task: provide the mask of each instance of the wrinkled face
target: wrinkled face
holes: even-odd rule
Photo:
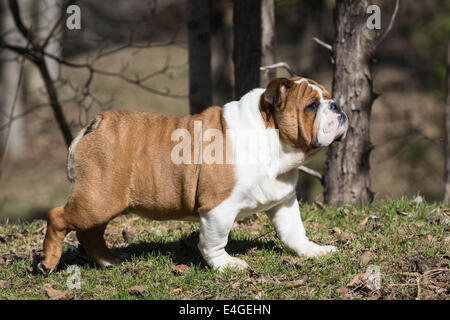
[[[285,78],[276,78],[270,81],[265,92],[261,97],[260,106],[261,113],[267,125],[279,129],[280,138],[286,143],[294,147],[307,151],[330,145],[333,141],[344,139],[348,128],[348,118],[346,115],[334,101],[330,99],[330,95],[323,86],[312,80],[305,78],[297,77],[290,80]]]

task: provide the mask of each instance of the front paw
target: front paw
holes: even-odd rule
[[[325,246],[321,246],[317,244],[312,242],[308,242],[308,244],[306,244],[304,248],[302,248],[301,254],[309,258],[315,258],[328,254],[328,253],[337,251],[337,247],[330,245]]]
[[[227,268],[237,270],[239,271],[244,270],[248,267],[248,265],[244,260],[230,256],[228,260],[226,261],[217,266],[215,266],[215,269],[220,270],[218,271],[222,272]]]

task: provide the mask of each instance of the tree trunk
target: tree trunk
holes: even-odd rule
[[[188,7],[187,23],[188,33],[189,59],[189,81],[190,113],[192,114],[199,113],[212,104],[212,87],[211,64],[210,29],[210,0],[188,0]]]
[[[0,131],[0,154],[3,149],[6,142],[7,125],[10,121],[9,117],[19,79],[21,65],[19,57],[17,54],[8,50],[1,50],[0,55],[0,127],[5,128]],[[4,34],[4,38],[10,43],[18,45],[23,45],[25,41],[18,32],[10,32],[6,35],[6,31],[10,30],[14,28],[14,23],[8,9],[8,3],[5,1],[0,1],[0,34]],[[11,126],[8,145],[8,155],[12,158],[19,157],[23,149],[23,119],[15,119]],[[23,107],[22,90],[19,91],[16,103],[13,116],[23,112]]]
[[[270,65],[275,63],[275,34],[276,36],[275,27],[275,5],[274,0],[261,0],[262,28],[262,50],[261,65],[265,66]],[[266,87],[268,83],[272,78],[276,77],[276,69],[269,69],[261,72],[260,87]]]
[[[233,9],[232,2],[228,1],[211,1],[211,31],[212,35],[211,44],[212,55],[211,62],[213,82],[213,104],[216,105],[222,106],[233,99],[233,63],[232,59],[233,37]]]
[[[369,126],[372,103],[374,99],[374,94],[372,90],[372,82],[371,63],[376,44],[376,31],[367,29],[365,13],[367,6],[371,3],[367,0],[337,0],[335,11],[335,26],[337,35],[334,44],[334,56],[335,62],[333,80],[333,96],[337,104],[341,106],[349,117],[349,127],[347,136],[342,142],[332,144],[328,150],[326,168],[324,198],[326,202],[335,205],[351,204],[360,206],[373,201],[373,194],[370,189],[370,173],[369,158],[372,147],[370,141]]]
[[[450,37],[449,35],[448,46],[447,58],[446,67],[446,100],[444,105],[445,123],[445,143],[444,147],[445,157],[445,166],[444,189],[444,200],[446,203],[450,202]]]
[[[233,59],[234,63],[235,85],[234,95],[235,99],[239,99],[247,92],[254,88],[259,87],[260,81],[261,49],[261,0],[235,0],[233,9],[234,41]]]

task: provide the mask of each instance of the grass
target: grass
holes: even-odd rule
[[[48,276],[37,275],[32,272],[33,259],[42,254],[41,248],[45,230],[45,220],[35,220],[31,222],[3,223],[0,227],[0,299],[48,299],[50,295],[57,299],[343,299],[450,299],[450,235],[449,211],[438,204],[422,202],[418,204],[408,199],[400,199],[361,208],[324,206],[320,203],[301,205],[302,216],[309,238],[322,244],[332,244],[338,247],[337,253],[316,259],[305,259],[294,255],[283,248],[265,214],[260,213],[236,224],[231,233],[227,252],[248,261],[249,269],[242,272],[227,270],[222,274],[206,266],[196,247],[198,239],[198,224],[183,222],[155,222],[132,215],[118,218],[109,224],[106,234],[107,242],[115,251],[127,253],[131,258],[116,266],[109,268],[98,268],[86,259],[80,251],[72,252],[66,248],[73,246],[78,247],[75,233],[69,234],[65,241],[63,258],[58,270]],[[379,266],[381,274],[381,285],[379,289],[371,287],[361,274],[365,273],[369,265]],[[80,267],[81,289],[67,290],[67,279],[72,275],[67,272],[68,265],[75,263]],[[56,289],[56,296],[48,288]]]

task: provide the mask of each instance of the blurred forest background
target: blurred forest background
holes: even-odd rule
[[[55,84],[73,135],[102,109],[123,108],[182,115],[189,114],[189,74],[188,41],[186,22],[187,2],[183,0],[146,1],[142,0],[80,0],[75,3],[81,7],[81,30],[62,29],[60,41],[55,44],[55,51],[68,61],[81,64],[87,61],[101,72],[92,74],[84,68],[74,68],[63,64],[54,71]],[[392,29],[376,51],[373,67],[374,91],[382,95],[373,104],[371,120],[371,141],[374,147],[370,157],[372,186],[376,201],[420,194],[430,201],[442,200],[442,183],[444,172],[444,112],[446,59],[450,22],[450,0],[402,0]],[[48,209],[63,204],[69,195],[70,185],[66,177],[66,160],[67,148],[50,107],[43,83],[35,67],[25,61],[22,84],[15,112],[15,120],[12,125],[9,149],[0,181],[0,217],[45,215]],[[311,39],[315,37],[332,44],[335,37],[333,17],[334,0],[275,0],[276,36],[275,61],[288,63],[299,74],[323,83],[331,92],[332,70],[329,52]],[[233,99],[233,1],[211,1],[211,56],[213,104],[221,105]],[[4,139],[7,126],[7,117],[16,89],[4,83],[19,77],[20,71],[16,61],[10,60],[6,52],[2,50],[0,87],[1,101],[0,137]],[[27,23],[45,30],[51,26],[59,13],[50,9],[57,0],[21,1],[22,16]],[[301,178],[300,196],[306,201],[322,200],[322,187],[317,179],[300,172]],[[1,0],[0,18],[2,35],[13,25],[5,0]],[[395,1],[380,1],[382,28],[389,23]],[[308,166],[322,172],[327,152],[322,151]],[[277,76],[290,76],[284,69],[277,69]],[[90,84],[88,93],[84,90],[87,80]]]

